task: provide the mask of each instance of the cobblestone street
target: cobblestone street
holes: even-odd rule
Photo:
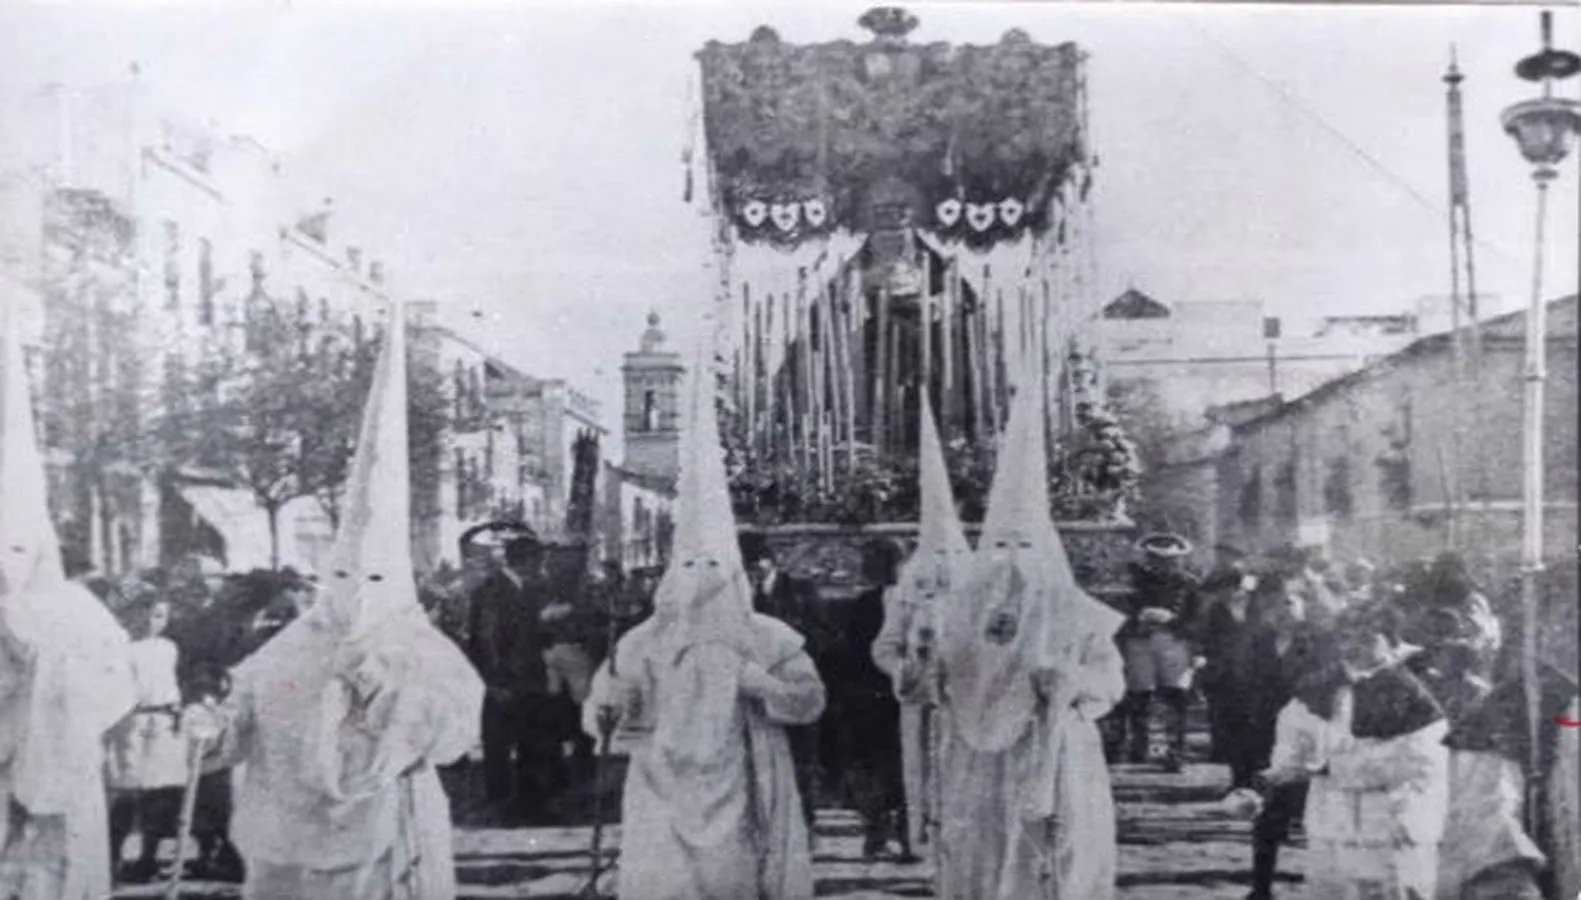
[[[1119,897],[1129,900],[1239,900],[1246,894],[1249,865],[1248,824],[1221,813],[1216,802],[1226,789],[1227,773],[1221,766],[1193,765],[1180,775],[1167,775],[1152,767],[1120,766],[1113,770],[1119,813],[1120,854]],[[460,829],[457,839],[457,860],[462,900],[493,898],[576,898],[587,880],[588,828],[483,829]],[[929,866],[862,861],[860,826],[853,814],[831,809],[820,815],[816,858],[817,897],[845,900],[932,896]],[[1290,847],[1281,857],[1281,899],[1303,896],[1293,874],[1302,868],[1302,849]],[[195,885],[183,897],[230,898],[240,895],[233,886]],[[152,885],[118,891],[117,898],[162,896],[163,886]],[[611,845],[619,845],[618,827],[610,833]]]

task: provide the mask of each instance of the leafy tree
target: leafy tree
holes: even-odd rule
[[[62,481],[52,493],[58,527],[67,552],[106,566],[113,562],[109,552],[124,527],[133,539],[139,525],[139,476],[154,464],[156,448],[147,440],[145,411],[150,398],[143,389],[145,355],[137,345],[132,223],[101,195],[92,191],[62,190],[48,194],[44,210],[44,253],[39,287],[47,312],[37,373],[40,378],[39,424],[43,445],[66,460]],[[95,506],[99,511],[99,533],[91,533]]]
[[[288,502],[305,497],[314,497],[337,527],[342,498],[381,339],[360,340],[360,334],[334,324],[308,322],[304,304],[288,304],[256,289],[246,305],[239,340],[211,340],[194,372],[176,375],[183,400],[167,404],[162,424],[169,460],[214,470],[250,492],[268,519],[273,564],[279,565],[279,513]],[[414,473],[436,478],[435,466],[428,465],[446,425],[447,405],[440,377],[427,366],[408,366],[409,441]],[[418,489],[414,495],[425,499],[429,493]],[[420,501],[413,514],[424,515]]]

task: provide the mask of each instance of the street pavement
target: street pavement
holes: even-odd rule
[[[1223,813],[1217,803],[1227,788],[1227,771],[1219,765],[1194,764],[1174,776],[1149,766],[1119,766],[1111,769],[1118,807],[1119,841],[1119,897],[1128,900],[1240,900],[1248,890],[1249,853],[1248,823]],[[578,899],[587,881],[591,829],[584,827],[503,829],[461,828],[456,837],[457,864],[462,900],[502,898]],[[863,861],[861,827],[853,813],[827,809],[818,816],[815,867],[817,897],[843,900],[933,897],[930,865]],[[1281,881],[1276,894],[1283,900],[1303,896],[1295,874],[1302,869],[1304,853],[1300,848],[1287,848],[1281,858]],[[236,898],[240,892],[231,885],[195,884],[181,893],[189,898]],[[149,885],[117,891],[116,898],[161,897],[163,886]],[[607,830],[607,846],[619,847],[619,827]],[[605,896],[614,896],[605,878]]]

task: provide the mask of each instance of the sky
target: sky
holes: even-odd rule
[[[708,222],[699,208],[682,204],[682,153],[694,104],[695,51],[709,40],[740,41],[764,23],[792,42],[863,38],[860,3],[393,3],[28,4],[0,2],[0,92],[114,81],[136,60],[152,104],[255,137],[284,157],[293,175],[335,201],[334,235],[383,260],[399,288],[440,301],[443,319],[498,356],[532,374],[567,378],[603,401],[605,423],[618,429],[620,353],[633,349],[652,308],[684,342],[710,297]],[[1407,310],[1419,296],[1449,292],[1444,72],[1453,44],[1462,70],[1479,290],[1497,313],[1526,303],[1531,289],[1534,199],[1527,166],[1499,125],[1500,110],[1538,90],[1513,76],[1513,63],[1540,46],[1536,7],[1361,7],[1022,3],[910,3],[921,23],[912,40],[988,44],[1017,26],[1041,42],[1077,41],[1088,53],[1093,141],[1101,161],[1096,187],[1099,286],[1107,297],[1134,286],[1166,302],[1257,298],[1284,317]],[[1554,190],[1545,276],[1552,296],[1574,291],[1578,270],[1577,153]],[[1556,40],[1573,49],[1581,18],[1573,7],[1556,10]],[[1579,78],[1560,91],[1575,97]]]

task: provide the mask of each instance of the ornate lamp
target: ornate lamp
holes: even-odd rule
[[[1501,116],[1503,127],[1516,141],[1522,154],[1534,167],[1534,177],[1541,184],[1557,176],[1555,168],[1568,153],[1572,139],[1581,128],[1581,102],[1572,99],[1552,96],[1553,82],[1572,77],[1581,71],[1581,55],[1552,48],[1552,16],[1545,10],[1541,15],[1543,50],[1519,62],[1515,70],[1518,78],[1543,84],[1543,96],[1517,103],[1506,109]]]
[[[1502,118],[1505,129],[1517,142],[1524,157],[1537,168],[1537,178],[1552,178],[1557,174],[1553,169],[1569,152],[1571,140],[1581,126],[1581,102],[1565,98],[1545,96],[1515,104],[1505,110]]]
[[[1544,483],[1543,432],[1546,326],[1542,282],[1548,185],[1559,176],[1557,167],[1567,155],[1574,135],[1581,130],[1581,102],[1553,96],[1553,83],[1581,73],[1581,56],[1552,48],[1552,13],[1541,13],[1542,50],[1516,64],[1517,77],[1543,85],[1542,97],[1513,104],[1502,113],[1503,128],[1515,139],[1524,158],[1532,164],[1537,196],[1533,281],[1527,325],[1523,437],[1522,654],[1531,754],[1526,811],[1530,826],[1535,826],[1535,811],[1540,808],[1532,789],[1541,782],[1537,775],[1540,758],[1538,735],[1541,724],[1540,693],[1537,664],[1538,577],[1543,567],[1543,489]]]

